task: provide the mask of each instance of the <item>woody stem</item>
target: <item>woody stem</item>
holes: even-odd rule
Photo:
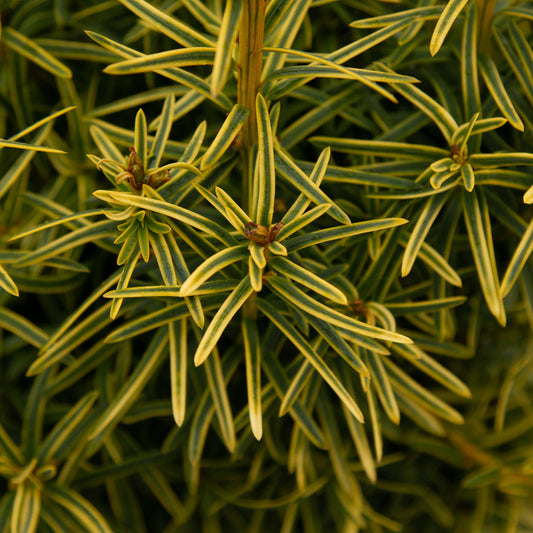
[[[262,60],[261,50],[263,46],[265,11],[265,0],[244,0],[239,35],[239,68],[238,91],[238,103],[246,107],[250,112],[248,118],[243,127],[242,134],[243,190],[244,208],[248,213],[251,200],[253,173],[252,149],[257,140],[257,123],[255,107],[256,97],[260,87]]]

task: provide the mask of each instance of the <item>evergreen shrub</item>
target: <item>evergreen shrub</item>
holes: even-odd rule
[[[533,267],[530,257],[533,247],[533,3],[508,0],[158,0],[2,0],[1,5],[0,76],[0,533],[343,532],[533,532]]]

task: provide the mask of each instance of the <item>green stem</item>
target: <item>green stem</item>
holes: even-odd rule
[[[262,55],[261,51],[263,46],[265,5],[264,0],[245,0],[243,10],[239,35],[239,61],[240,73],[238,91],[238,102],[250,110],[250,115],[243,129],[243,143],[247,148],[251,148],[257,139],[255,104],[256,97],[259,90],[262,64]]]
[[[262,61],[262,53],[264,30],[265,0],[244,0],[243,10],[239,34],[239,69],[238,92],[238,103],[249,109],[250,113],[242,131],[243,185],[243,201],[245,210],[249,212],[250,196],[252,190],[253,170],[250,159],[252,155],[252,148],[257,140],[257,124],[255,106],[256,97],[260,88]]]

